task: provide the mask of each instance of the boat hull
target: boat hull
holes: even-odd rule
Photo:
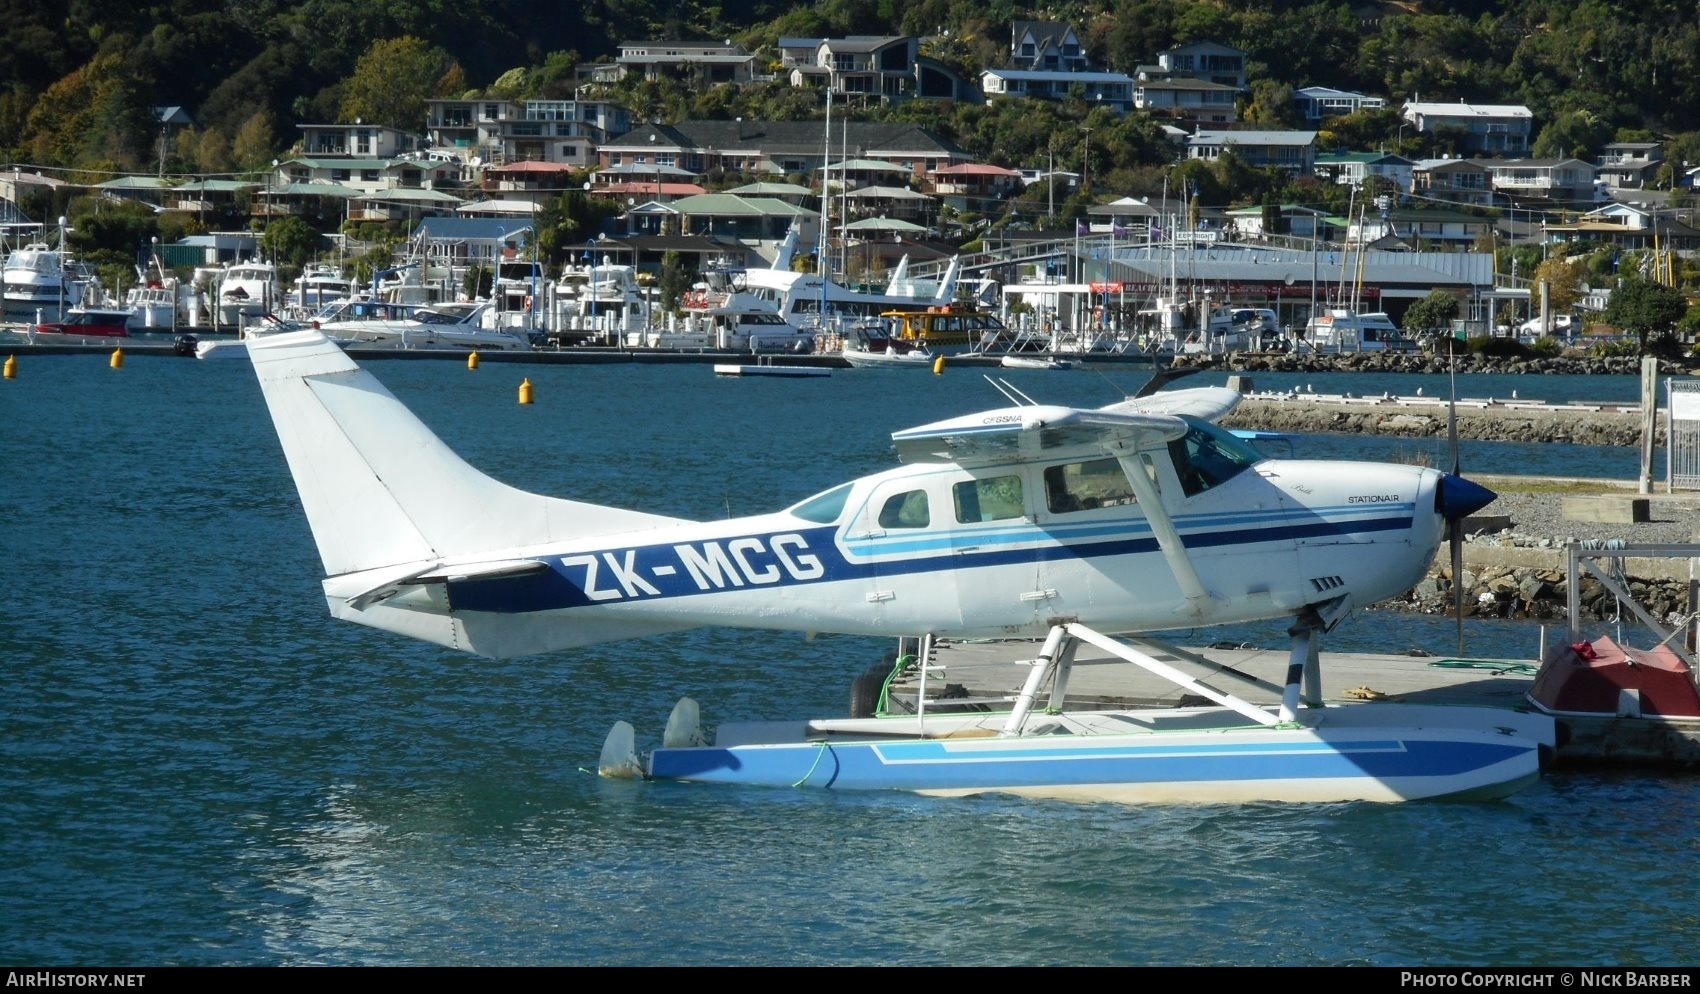
[[[952,796],[992,793],[1044,798],[1131,803],[1369,802],[1504,798],[1536,781],[1554,746],[1554,723],[1543,717],[1492,709],[1366,703],[1307,710],[1295,724],[1257,726],[1225,708],[1069,713],[1050,716],[1031,734],[1000,736],[1001,715],[929,716],[923,729],[914,718],[730,724],[721,727],[716,745],[656,749],[649,757],[647,775],[652,779],[839,789],[887,789]]]

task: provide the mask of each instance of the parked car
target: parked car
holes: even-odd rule
[[[1530,319],[1517,326],[1517,334],[1519,339],[1532,341],[1542,336],[1544,333],[1559,337],[1569,337],[1581,327],[1581,322],[1575,321],[1572,314],[1555,314],[1550,316],[1550,329],[1543,329],[1542,319],[1538,316]]]

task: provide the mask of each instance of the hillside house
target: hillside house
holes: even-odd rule
[[[1404,105],[1402,116],[1420,132],[1431,136],[1442,135],[1449,132],[1458,135],[1459,152],[1489,155],[1526,154],[1532,128],[1532,112],[1524,105],[1472,105],[1461,101],[1454,103],[1412,101]]]

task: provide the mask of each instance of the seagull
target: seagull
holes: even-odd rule
[[[1422,387],[1419,386],[1416,390],[1416,396],[1423,396],[1424,391]]]
[[[1511,393],[1511,397],[1513,400],[1517,399],[1518,395],[1517,391],[1514,389]]]

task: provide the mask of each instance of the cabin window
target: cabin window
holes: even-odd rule
[[[1137,503],[1136,496],[1118,460],[1113,457],[1048,467],[1044,471],[1047,506],[1052,513],[1064,513]]]
[[[966,524],[1022,517],[1025,511],[1020,477],[1012,475],[969,480],[957,484],[952,488],[957,522]]]
[[[1192,418],[1186,418],[1191,427],[1185,436],[1169,443],[1169,450],[1184,493],[1190,496],[1218,486],[1264,458],[1254,447],[1215,425]]]
[[[881,527],[889,529],[924,528],[930,524],[930,511],[926,492],[922,490],[915,490],[893,496],[886,500],[880,512],[878,520]]]

